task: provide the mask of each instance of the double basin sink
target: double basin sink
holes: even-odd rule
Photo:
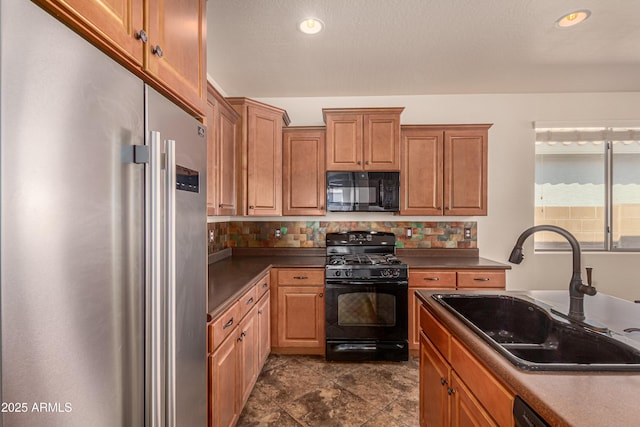
[[[553,313],[550,306],[525,296],[519,297],[491,294],[466,295],[460,294],[437,294],[431,296],[467,325],[472,330],[516,366],[522,369],[536,371],[640,371],[640,348],[636,348],[621,335],[611,331],[597,332],[577,323],[561,318]]]

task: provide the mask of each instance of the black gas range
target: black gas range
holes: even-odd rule
[[[352,231],[339,233],[328,233],[326,237],[326,248],[327,260],[325,269],[326,319],[326,360],[408,360],[408,329],[407,325],[408,307],[408,268],[395,255],[395,245],[396,239],[394,233],[367,231]]]

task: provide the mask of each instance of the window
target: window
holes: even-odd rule
[[[586,251],[640,251],[640,128],[536,128],[535,199],[535,225],[546,224],[557,225],[570,231],[579,241],[582,249]],[[562,236],[551,232],[541,232],[534,235],[536,250],[565,250],[570,247]]]

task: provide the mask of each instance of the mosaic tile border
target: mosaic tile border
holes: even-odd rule
[[[477,222],[441,222],[377,221],[349,222],[315,221],[232,221],[219,223],[208,223],[208,230],[214,230],[214,241],[208,244],[209,254],[220,251],[226,248],[262,248],[277,247],[300,248],[325,248],[325,233],[355,230],[372,230],[396,233],[397,239],[396,248],[419,248],[423,249],[434,248],[477,248]],[[470,229],[470,237],[465,238],[464,233],[465,228]],[[411,229],[412,237],[406,237],[406,229]],[[276,237],[276,229],[280,229],[280,237]]]

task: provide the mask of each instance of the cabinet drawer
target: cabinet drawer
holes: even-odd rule
[[[240,301],[236,301],[233,305],[209,325],[209,352],[213,352],[235,328],[239,324],[241,317],[241,310]]]
[[[446,359],[449,359],[450,345],[450,341],[451,335],[431,314],[423,305],[420,309],[420,328]]]
[[[455,338],[451,339],[451,354],[450,361],[452,367],[477,399],[479,400],[483,407],[487,409],[495,420],[499,426],[513,425],[512,411],[514,399],[514,395],[507,389]]]
[[[477,270],[473,271],[469,271],[459,271],[457,274],[457,285],[459,289],[464,288],[468,289],[475,288],[500,288],[504,289],[506,285],[506,275],[504,270],[494,270],[490,271],[484,270]]]
[[[279,269],[277,272],[277,285],[292,285],[296,286],[313,285],[313,286],[324,285],[324,269]]]
[[[265,293],[270,289],[270,282],[271,282],[269,273],[268,273],[260,279],[257,283],[255,287],[257,295],[257,300],[260,300]]]
[[[420,270],[414,271],[409,270],[409,287],[429,288],[444,289],[448,288],[453,289],[456,287],[456,271],[450,271]]]
[[[258,300],[257,295],[257,286],[253,286],[239,299],[240,309],[240,318],[243,318],[253,307]]]

